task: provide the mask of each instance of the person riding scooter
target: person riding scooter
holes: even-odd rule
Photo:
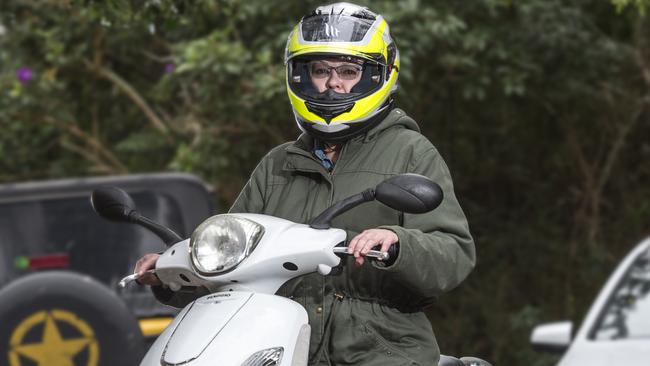
[[[437,365],[440,356],[434,333],[423,309],[434,302],[437,296],[458,286],[473,269],[475,262],[475,249],[465,216],[455,196],[449,169],[435,147],[420,132],[416,122],[395,106],[391,96],[396,90],[400,64],[399,52],[383,17],[363,7],[347,3],[337,3],[320,7],[302,19],[289,35],[285,55],[287,91],[296,122],[302,133],[297,140],[275,147],[261,160],[230,210],[234,213],[257,213],[275,216],[300,223],[307,223],[333,203],[375,185],[389,177],[403,173],[416,173],[428,177],[441,186],[445,198],[435,211],[424,214],[407,214],[373,202],[354,208],[332,220],[332,226],[347,230],[349,258],[338,275],[322,276],[316,273],[296,278],[284,284],[277,294],[293,299],[306,308],[311,326],[310,365],[394,365],[398,364]],[[163,288],[154,276],[144,274],[139,281],[152,287],[159,300],[174,306],[183,306],[201,294],[183,294]],[[375,246],[385,252],[393,246],[399,254],[390,261],[366,263],[364,256]],[[154,267],[158,256],[149,253],[138,261],[135,271],[141,274]]]

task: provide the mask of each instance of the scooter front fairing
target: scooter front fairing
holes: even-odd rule
[[[233,291],[210,294],[196,300],[185,307],[154,343],[142,361],[141,366],[177,365],[198,366],[207,366],[280,365],[306,365],[309,347],[310,327],[305,309],[296,302],[279,296],[248,292],[237,292]],[[277,363],[262,363],[265,358],[269,360],[280,357]]]

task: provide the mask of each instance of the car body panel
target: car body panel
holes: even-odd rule
[[[63,269],[89,275],[115,291],[138,318],[163,316],[165,320],[154,323],[144,321],[141,327],[149,335],[157,335],[162,327],[177,311],[158,303],[147,288],[136,286],[118,289],[117,283],[125,275],[131,272],[137,259],[145,253],[162,251],[166,248],[162,240],[147,230],[138,226],[109,222],[101,218],[92,211],[89,198],[92,190],[102,186],[117,186],[131,194],[142,214],[169,227],[184,237],[188,237],[196,226],[204,219],[216,213],[211,193],[212,189],[193,175],[181,173],[146,174],[14,183],[0,185],[0,288],[16,279],[33,272],[54,269]]]
[[[583,366],[638,365],[647,364],[650,359],[650,238],[646,238],[631,251],[621,262],[609,278],[592,305],[582,324],[559,363],[558,366]],[[544,342],[539,336],[541,329],[550,329],[548,325],[541,325],[534,330],[532,340],[535,347],[554,346],[549,342]]]

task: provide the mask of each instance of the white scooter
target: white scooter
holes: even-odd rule
[[[139,214],[129,195],[114,187],[101,188],[93,192],[91,202],[96,212],[109,220],[135,223],[148,228],[162,238],[170,246],[158,259],[154,272],[164,285],[173,291],[190,288],[200,288],[208,294],[188,303],[150,348],[140,366],[167,366],[176,365],[199,366],[306,366],[308,361],[310,327],[306,310],[299,304],[289,299],[274,295],[281,285],[292,278],[315,272],[326,275],[341,264],[341,259],[345,254],[346,231],[329,227],[332,218],[362,203],[377,200],[397,210],[410,213],[422,213],[430,211],[439,205],[443,196],[440,187],[426,177],[412,174],[391,177],[376,187],[345,199],[326,210],[308,225],[260,214],[224,214],[210,217],[197,227],[190,239],[183,240],[177,234]],[[388,261],[390,254],[386,252],[372,251],[365,257]],[[125,277],[121,282],[121,287],[138,278],[136,274]],[[458,365],[483,365],[476,360]],[[461,362],[456,359],[442,357],[444,362]]]

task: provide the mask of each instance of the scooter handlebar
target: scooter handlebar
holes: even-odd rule
[[[382,261],[386,261],[390,259],[391,257],[389,251],[370,250],[365,256],[367,258],[373,258]],[[348,248],[346,247],[336,247],[333,249],[335,254],[344,254],[353,255],[350,253],[348,253]]]
[[[124,288],[130,283],[136,281],[143,275],[147,273],[155,273],[155,269],[151,269],[146,271],[141,275],[140,273],[134,273],[125,277],[120,280],[118,284],[119,288]]]

